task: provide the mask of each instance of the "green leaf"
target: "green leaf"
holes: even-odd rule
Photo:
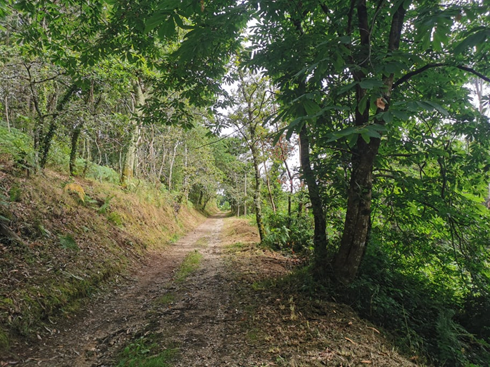
[[[360,134],[364,141],[368,144],[370,143],[370,137],[366,132],[365,134],[364,132]]]
[[[359,134],[353,134],[349,136],[348,135],[347,140],[348,145],[351,149],[356,144],[359,136]]]
[[[180,8],[181,2],[180,0],[165,0],[159,2],[158,8],[162,10],[172,10]]]
[[[170,38],[176,34],[176,29],[174,21],[172,17],[168,17],[168,19],[164,22],[163,23],[158,30],[158,36],[161,38],[166,38],[164,37]]]
[[[391,62],[387,64],[384,67],[385,72],[391,74],[397,73],[405,68],[405,66],[403,63],[399,62]]]
[[[338,91],[339,94],[342,94],[350,90],[355,87],[358,83],[359,82],[352,82],[354,83],[350,83],[339,88]]]
[[[442,114],[442,115],[446,117],[450,115],[449,114],[447,110],[445,108],[438,104],[434,102],[430,101],[423,101],[422,103],[425,105],[427,110],[435,110]]]
[[[367,106],[367,102],[369,97],[367,94],[359,101],[358,105],[358,109],[359,113],[363,114],[365,111]]]
[[[154,29],[158,26],[163,22],[164,22],[168,14],[166,14],[163,12],[158,12],[154,14],[145,22],[145,27],[144,34],[148,33]]]
[[[378,88],[384,86],[384,84],[381,80],[375,79],[364,79],[359,83],[362,89],[369,89]]]
[[[320,109],[319,105],[315,102],[309,99],[304,99],[302,103],[304,108],[305,108],[306,113],[310,116],[317,114],[320,110]]]
[[[354,135],[356,135],[356,137],[359,133],[356,127],[352,127],[352,126],[345,129],[331,133],[332,134],[328,134],[331,136],[330,139],[327,140],[327,142],[332,142],[337,140],[343,137],[347,137],[349,140],[349,136]]]
[[[393,120],[394,115],[390,112],[392,111],[388,111],[381,114],[382,116],[383,121],[388,124],[392,122]]]
[[[60,235],[58,236],[61,246],[65,249],[75,250],[79,250],[79,248],[75,240],[72,235],[68,234],[66,235]]]
[[[469,36],[458,44],[454,50],[454,54],[456,55],[460,54],[466,50],[468,48],[476,46],[484,43],[489,36],[490,34],[490,30],[484,29]]]
[[[184,26],[183,22],[180,16],[179,15],[174,13],[173,16],[175,22],[180,28],[185,29],[192,29],[192,26],[191,28]]]
[[[390,111],[389,111],[392,115],[398,119],[403,121],[407,121],[410,117],[406,112],[397,110],[392,110]]]
[[[339,41],[344,44],[351,44],[352,40],[353,39],[349,36],[341,36],[340,38],[339,36]]]

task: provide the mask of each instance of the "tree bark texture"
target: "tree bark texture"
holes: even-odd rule
[[[71,146],[69,164],[69,171],[71,176],[77,175],[76,174],[76,161],[78,145],[79,138],[81,133],[83,125],[81,121],[75,128],[72,133],[71,142]]]
[[[310,147],[308,134],[306,124],[304,124],[300,132],[299,138],[300,144],[300,162],[303,173],[303,176],[307,185],[314,218],[314,253],[316,266],[323,269],[327,263],[327,248],[326,227],[326,223],[322,200],[320,194],[318,185],[313,171],[311,167],[310,156]]]
[[[356,276],[364,255],[369,236],[371,221],[372,185],[373,187],[372,173],[381,142],[379,138],[371,138],[369,143],[359,136],[352,155],[352,170],[348,193],[348,198],[346,215],[340,247],[333,264],[335,275],[339,281],[345,284],[351,283]],[[397,4],[398,8],[394,12],[388,40],[388,51],[394,51],[398,49],[405,15],[405,10],[402,2]],[[367,51],[370,47],[370,40],[368,16],[366,5],[366,0],[359,0],[357,8],[361,46]],[[387,90],[383,96],[388,103],[384,110],[378,109],[377,113],[386,111],[389,107],[394,75],[392,74],[382,78]],[[356,126],[363,126],[369,123],[369,104],[363,112],[356,108],[355,119]],[[356,98],[358,105],[367,92],[357,84],[356,91]],[[361,72],[353,72],[356,81],[360,81],[367,76]],[[375,121],[379,125],[384,125],[384,121]],[[360,58],[364,57],[366,53],[360,52]]]

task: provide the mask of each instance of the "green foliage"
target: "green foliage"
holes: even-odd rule
[[[117,226],[122,226],[124,223],[123,217],[117,212],[113,211],[108,214],[107,217],[109,221]]]
[[[10,346],[9,339],[9,338],[6,332],[0,327],[0,351],[5,350],[3,351],[8,350],[9,346]]]
[[[0,154],[8,154],[13,157],[18,167],[26,169],[34,167],[34,149],[33,149],[28,135],[17,129],[12,127],[10,129],[0,124]]]
[[[15,185],[10,188],[9,193],[10,201],[13,202],[20,202],[22,198],[22,192],[21,188],[17,185]]]
[[[115,197],[113,196],[108,196],[104,199],[104,203],[96,210],[100,213],[103,214],[107,213],[110,209],[110,201]]]
[[[7,210],[6,210],[9,205],[8,199],[7,198],[4,194],[0,192],[0,221],[9,221],[9,219],[4,215],[8,215]]]
[[[176,349],[167,349],[161,350],[157,343],[149,341],[143,337],[131,343],[131,344],[124,348],[119,357],[119,361],[116,367],[165,367],[170,366],[171,361],[176,357],[178,350]]]
[[[266,235],[262,241],[263,245],[267,246],[275,250],[280,250],[293,253],[310,254],[313,247],[313,222],[310,216],[296,215],[290,216],[285,213],[277,213],[270,213],[264,217],[264,221],[266,230]]]
[[[97,180],[101,182],[103,181],[115,184],[119,183],[120,177],[118,173],[113,169],[109,167],[95,164],[90,164],[86,176]]]
[[[369,246],[358,278],[349,288],[347,293],[343,292],[340,296],[354,307],[360,314],[397,335],[399,345],[410,353],[422,353],[430,358],[437,365],[445,365],[462,366],[471,363],[484,366],[490,355],[488,344],[472,335],[458,319],[457,314],[464,310],[464,299],[459,291],[446,284],[432,281],[422,272],[407,271],[407,265],[402,259],[395,257],[384,247],[373,240]]]
[[[79,248],[74,238],[71,234],[67,234],[65,235],[60,235],[58,236],[61,247],[65,249],[70,250],[78,251],[80,249]]]

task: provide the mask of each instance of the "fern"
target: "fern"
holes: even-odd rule
[[[108,212],[110,208],[110,201],[115,197],[113,196],[109,196],[104,200],[104,204],[96,210],[100,213],[104,214]]]

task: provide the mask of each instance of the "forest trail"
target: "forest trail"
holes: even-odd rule
[[[50,328],[33,344],[18,345],[11,360],[21,366],[84,367],[141,366],[124,359],[124,349],[128,347],[135,352],[154,353],[151,345],[158,345],[158,353],[168,351],[170,361],[157,364],[140,364],[144,366],[211,366],[365,366],[408,366],[413,364],[393,351],[392,346],[382,338],[377,330],[358,318],[346,307],[331,303],[308,303],[282,287],[266,286],[267,279],[276,279],[290,272],[291,260],[278,254],[256,248],[253,243],[257,240],[256,230],[249,225],[247,221],[218,215],[209,219],[169,248],[150,254],[146,264],[131,277],[121,281],[112,291],[99,294],[74,318],[59,321]],[[179,278],[179,269],[190,255],[197,252],[202,255],[199,266],[185,278]]]
[[[219,257],[221,251],[219,239],[223,224],[223,216],[217,216],[209,219],[170,247],[160,252],[152,252],[143,267],[131,278],[121,282],[112,292],[99,295],[72,320],[62,320],[48,329],[46,335],[39,336],[39,341],[34,345],[23,345],[16,348],[17,356],[16,361],[25,366],[110,366],[114,364],[117,352],[132,339],[145,334],[150,323],[155,323],[157,313],[158,319],[166,331],[171,323],[182,347],[188,344],[196,345],[197,338],[207,351],[203,350],[204,355],[210,355],[218,339],[213,337],[212,345],[208,345],[209,335],[198,335],[199,330],[206,331],[211,327],[217,330],[218,320],[225,316],[221,304],[226,304],[226,297],[220,290],[220,274],[223,270]],[[173,281],[175,273],[187,254],[193,251],[198,251],[203,254],[202,270],[198,276],[200,281],[196,284],[190,283],[184,290],[181,285]],[[162,299],[173,299],[179,290],[185,296],[171,306],[165,302],[157,302]],[[217,299],[216,295],[224,295]]]

